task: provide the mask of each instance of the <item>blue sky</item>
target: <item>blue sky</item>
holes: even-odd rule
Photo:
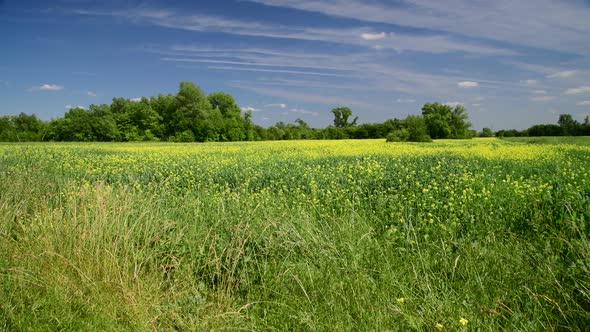
[[[316,128],[332,123],[331,108],[348,105],[361,122],[377,122],[419,113],[424,102],[460,103],[465,106],[476,129],[489,126],[494,129],[523,128],[539,123],[555,123],[560,113],[570,113],[581,122],[590,112],[590,0],[447,0],[358,0],[118,1],[60,0],[52,1],[0,0],[0,114],[34,113],[44,119],[61,116],[71,107],[110,102],[113,97],[135,98],[177,92],[180,80],[192,80],[206,92],[221,91],[231,93],[243,110],[252,110],[255,123],[265,126],[281,121],[290,122],[300,117]]]

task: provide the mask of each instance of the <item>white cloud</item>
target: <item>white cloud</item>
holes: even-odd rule
[[[241,107],[241,110],[244,112],[256,112],[260,111],[260,110],[253,107]]]
[[[590,86],[581,86],[577,88],[571,88],[566,90],[565,94],[571,95],[578,94],[586,93],[590,93]]]
[[[447,102],[443,104],[446,105],[447,105],[451,107],[462,106],[464,106],[464,103],[463,102],[459,102],[455,101],[456,102]]]
[[[413,103],[417,101],[414,99],[405,99],[399,98],[395,101],[398,103]]]
[[[265,108],[274,107],[278,107],[283,108],[283,109],[287,107],[287,104],[283,103],[277,103],[275,104],[270,104],[264,105]]]
[[[535,85],[539,82],[537,80],[531,79],[527,79],[529,80],[525,80],[521,81],[522,84],[531,85]]]
[[[284,70],[267,69],[251,68],[238,67],[230,66],[209,66],[206,68],[211,69],[218,70],[245,71],[258,72],[281,73],[293,74],[306,75],[324,76],[341,77],[350,77],[350,75],[338,74],[333,73],[317,72],[306,71]]]
[[[473,103],[472,106],[477,107],[482,106],[482,104],[480,103]]]
[[[35,86],[29,89],[31,91],[39,90],[52,91],[56,91],[63,90],[64,88],[64,87],[59,85],[53,84],[43,84],[39,86]]]
[[[578,72],[575,70],[569,70],[565,71],[561,71],[547,76],[547,78],[569,78],[574,76]]]
[[[445,34],[403,34],[367,33],[365,28],[324,28],[300,26],[291,26],[235,19],[227,17],[198,14],[188,15],[180,11],[176,12],[168,11],[154,15],[155,10],[145,9],[134,11],[122,11],[106,12],[73,10],[68,13],[83,15],[108,16],[127,19],[134,23],[142,22],[168,28],[202,32],[217,32],[230,34],[272,38],[294,39],[366,46],[367,41],[384,39],[388,35],[389,44],[380,44],[382,48],[392,49],[400,51],[406,50],[438,54],[452,52],[461,52],[485,55],[516,55],[516,51],[490,46],[485,46],[465,41],[460,38],[453,38]]]
[[[289,110],[289,112],[298,113],[308,115],[319,116],[319,114],[318,112],[310,111],[303,109],[301,109],[293,108]]]
[[[581,101],[577,103],[576,104],[576,105],[581,106],[590,106],[590,101]]]
[[[534,94],[543,95],[547,94],[547,91],[545,90],[534,90],[532,93]]]
[[[536,96],[531,98],[532,101],[541,102],[547,102],[552,100],[556,98],[553,96]]]
[[[590,15],[590,9],[584,1],[523,0],[517,1],[486,1],[460,0],[443,1],[423,0],[388,1],[340,0],[248,0],[268,5],[293,8],[322,13],[328,15],[389,24],[394,23],[400,26],[436,30],[479,38],[497,40],[513,44],[586,55],[590,46],[590,26],[587,22]]]
[[[134,98],[130,98],[129,101],[134,102],[140,102],[142,99],[142,97],[136,97]]]
[[[377,40],[384,39],[386,36],[385,32],[381,32],[379,33],[363,33],[361,34],[361,38],[365,40]]]
[[[457,83],[458,86],[462,88],[469,88],[478,87],[479,85],[479,83],[478,82],[470,81],[465,81]]]
[[[88,90],[87,95],[91,97],[95,97],[97,96],[96,92],[90,91],[89,92]]]
[[[83,106],[79,105],[75,106],[70,105],[66,105],[65,108],[66,109],[70,110],[71,109],[82,109],[86,110],[87,108]]]

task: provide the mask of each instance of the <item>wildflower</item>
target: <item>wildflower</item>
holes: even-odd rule
[[[440,323],[438,323],[434,326],[438,329],[441,330],[444,328],[444,325]]]
[[[459,321],[459,322],[462,326],[466,326],[468,324],[468,320],[464,318],[461,318]]]
[[[402,304],[405,303],[406,299],[407,298],[401,297],[396,300],[398,304]]]

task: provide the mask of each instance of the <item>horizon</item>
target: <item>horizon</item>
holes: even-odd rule
[[[312,127],[325,127],[332,123],[331,109],[348,105],[361,123],[372,123],[421,113],[422,106],[429,101],[465,106],[475,130],[523,129],[539,123],[556,123],[559,115],[566,113],[580,121],[590,114],[590,1],[496,1],[489,3],[455,0],[450,4],[424,0],[410,0],[398,2],[343,0],[318,1],[294,0],[187,1],[84,1],[60,0],[52,2],[26,1],[0,1],[0,34],[5,42],[0,69],[0,115],[35,114],[43,120],[62,116],[69,108],[94,104],[109,104],[115,96],[130,99],[177,93],[180,81],[192,81],[206,93],[221,91],[231,94],[242,109],[252,111],[254,122],[265,127],[281,121],[289,123],[300,117]]]

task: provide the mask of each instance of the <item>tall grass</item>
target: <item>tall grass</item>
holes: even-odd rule
[[[442,143],[427,154],[420,145],[391,145],[368,140],[367,151],[383,144],[378,153],[346,153],[355,147],[318,142],[313,149],[330,152],[312,157],[305,152],[285,151],[293,143],[251,144],[199,145],[198,153],[190,146],[163,145],[164,149],[189,149],[188,153],[159,155],[160,145],[4,145],[0,162],[0,330],[294,330],[333,331],[464,330],[555,330],[584,331],[590,324],[590,227],[590,178],[586,169],[590,156],[585,148],[545,148],[558,159],[487,158],[445,152],[455,143]],[[475,147],[498,149],[514,149],[512,145],[493,140],[475,142]],[[405,155],[384,150],[409,147],[416,153]],[[236,153],[223,152],[236,148]]]

